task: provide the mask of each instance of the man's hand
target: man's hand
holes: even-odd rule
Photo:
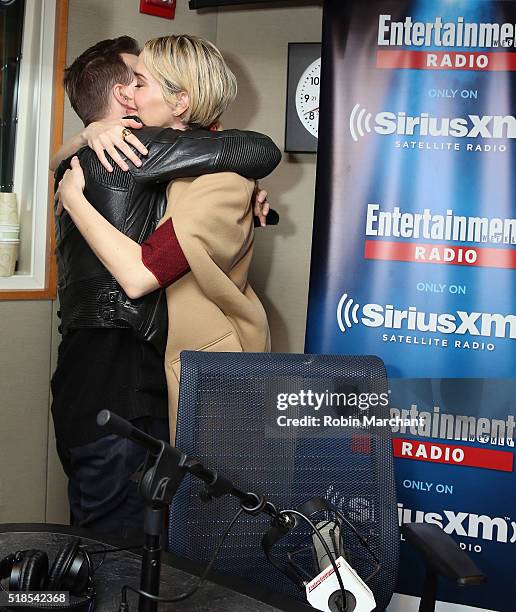
[[[252,204],[253,202],[253,212],[254,216],[258,217],[261,227],[266,227],[266,217],[269,212],[270,208],[269,204],[267,200],[267,191],[260,188],[258,181],[256,181],[253,197]]]
[[[66,209],[71,199],[73,199],[77,194],[82,195],[85,185],[84,175],[78,158],[74,156],[71,161],[71,168],[66,171],[59,184],[55,197],[57,203],[56,212],[57,215],[61,215],[64,209]]]
[[[140,129],[144,125],[134,119],[121,119],[116,120],[93,122],[86,127],[81,134],[83,138],[90,148],[94,150],[98,158],[102,164],[109,172],[113,172],[113,168],[106,158],[105,151],[109,154],[113,160],[122,170],[127,171],[129,168],[127,164],[121,157],[118,150],[122,152],[135,166],[140,167],[141,161],[131,148],[129,144],[142,154],[146,156],[148,152],[146,148],[134,134],[130,134],[124,138],[123,132],[124,128],[132,129]]]

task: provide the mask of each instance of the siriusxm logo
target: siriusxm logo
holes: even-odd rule
[[[441,313],[418,311],[417,307],[411,306],[405,309],[398,309],[391,305],[384,305],[369,303],[362,306],[355,302],[348,294],[344,292],[339,301],[336,314],[339,328],[343,333],[354,325],[361,324],[370,327],[382,327],[388,329],[450,334],[505,338],[516,339],[516,316],[511,314],[507,315],[489,313],[457,311],[453,313]]]
[[[444,509],[442,513],[434,512],[427,512],[405,508],[402,503],[398,503],[398,521],[400,526],[405,523],[422,523],[435,524],[442,528],[446,534],[472,538],[478,538],[489,541],[496,541],[502,543],[516,543],[516,523],[507,518],[493,517],[465,512],[456,512]]]
[[[469,115],[465,117],[433,117],[424,112],[416,116],[411,116],[401,111],[396,113],[387,111],[378,112],[375,116],[357,103],[352,109],[349,120],[349,126],[352,138],[355,142],[368,133],[374,132],[380,135],[423,136],[464,138],[482,138],[489,139],[516,138],[516,119],[513,115],[499,116],[488,116]]]

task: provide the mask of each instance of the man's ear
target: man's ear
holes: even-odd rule
[[[126,86],[122,84],[116,84],[113,88],[113,94],[117,102],[122,106],[127,106],[129,99],[126,93]]]

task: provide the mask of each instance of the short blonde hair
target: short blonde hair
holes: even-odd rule
[[[211,42],[195,36],[187,35],[170,36],[151,39],[144,46],[142,53],[142,60],[149,71],[160,84],[164,100],[173,107],[176,102],[176,95],[183,90],[189,95],[189,108],[181,118],[187,124],[208,127],[219,118],[235,98],[237,93],[237,84],[235,76],[228,66],[219,50]]]

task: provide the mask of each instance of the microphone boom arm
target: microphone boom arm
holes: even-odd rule
[[[155,438],[133,426],[129,421],[107,410],[101,410],[97,416],[97,423],[108,428],[111,432],[129,439],[147,449],[148,454],[140,482],[140,491],[147,503],[151,504],[155,507],[164,506],[168,507],[184,477],[188,473],[203,481],[206,486],[200,498],[206,502],[225,495],[230,495],[239,499],[242,509],[247,513],[253,515],[264,513],[288,526],[289,518],[283,516],[271,502],[267,501],[263,495],[251,492],[245,492],[234,485],[231,480],[221,475],[217,471],[206,468],[199,460],[190,458],[180,450],[162,441]]]

